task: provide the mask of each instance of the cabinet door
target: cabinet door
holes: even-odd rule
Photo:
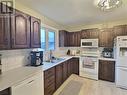
[[[64,62],[63,65],[63,82],[68,78],[68,74],[67,67],[68,69],[67,65],[68,66],[67,62]]]
[[[10,27],[10,16],[8,15],[3,15],[5,16],[0,16],[0,50],[5,49],[9,49],[10,47],[10,30],[11,32]]]
[[[99,79],[105,80],[113,82],[115,81],[115,62],[113,61],[104,61],[100,60],[99,63]]]
[[[99,29],[95,28],[96,29],[90,29],[86,31],[90,32],[90,39],[94,39],[99,38]]]
[[[99,36],[98,32],[99,34],[99,29],[95,28],[91,29],[88,29],[82,30],[82,33],[81,38],[84,39],[94,39],[99,37]]]
[[[31,18],[31,47],[34,48],[40,48],[41,46],[41,39],[40,30],[41,28],[40,27],[41,21],[39,19],[32,17]]]
[[[11,34],[11,40],[12,48],[15,48],[13,49],[18,48],[29,48],[30,46],[30,21],[29,20],[30,16],[21,12],[16,10],[15,13],[15,15],[11,17],[11,29],[12,27]]]
[[[110,29],[104,29],[104,30],[99,32],[99,46],[102,47],[113,47],[113,41],[114,43],[113,39],[114,41],[114,36],[112,28],[108,28]]]
[[[67,45],[67,31],[63,30],[60,30],[59,33],[59,47],[66,47]]]
[[[81,39],[80,41],[81,37],[80,31],[78,32],[74,32],[74,46],[76,47],[80,47]]]
[[[75,74],[79,75],[79,58],[73,58],[73,64],[72,62],[73,68],[73,74]]]
[[[81,35],[81,39],[89,39],[90,37],[90,32],[87,31],[87,28],[86,30],[82,30]]]
[[[72,74],[72,70],[71,63],[71,59],[67,61],[68,67],[67,65],[68,73],[68,77]]]
[[[69,38],[70,43],[69,41],[69,46],[71,47],[75,46],[75,42],[74,38],[75,40],[75,36],[74,32],[70,32],[69,35],[68,40]]]
[[[115,37],[119,36],[123,36],[127,35],[127,25],[118,25],[120,26],[115,26],[113,29],[115,36]]]
[[[62,76],[63,72],[62,67],[63,69],[62,64],[59,65],[57,65],[56,68],[56,89],[58,89],[61,85],[63,82],[63,74]]]
[[[55,67],[52,68],[51,68],[48,70],[44,71],[44,95],[52,95],[55,91]]]

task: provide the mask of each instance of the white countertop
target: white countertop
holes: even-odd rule
[[[5,72],[0,75],[0,91],[1,91],[14,85],[25,80],[26,79],[31,77],[36,74],[40,72],[42,72],[42,66],[38,67],[22,67],[18,68]]]
[[[97,59],[101,60],[112,61],[117,61],[113,58],[108,58],[100,57]]]
[[[6,72],[2,73],[2,75],[0,75],[0,91],[1,91],[14,85],[25,80],[26,79],[31,77],[36,74],[40,72],[42,72],[51,68],[57,65],[70,59],[74,57],[78,58],[81,56],[64,56],[60,58],[62,58],[65,60],[62,60],[56,63],[43,62],[44,65],[43,66],[35,67],[31,67],[31,66],[29,67],[25,66],[27,67],[22,67],[11,70]],[[111,58],[107,58],[99,57],[99,60],[104,60],[115,61],[115,59]]]
[[[68,60],[72,58],[72,56],[63,56],[65,57],[61,57],[61,58],[65,59],[56,63],[44,62],[43,63],[43,71],[45,71],[59,64]]]

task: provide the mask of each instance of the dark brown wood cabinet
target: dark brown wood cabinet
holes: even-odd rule
[[[63,83],[68,77],[68,64],[66,60],[64,63],[63,61]]]
[[[83,39],[93,39],[98,38],[99,34],[98,36],[99,30],[100,29],[94,28],[92,29],[88,29],[82,30],[81,37]]]
[[[99,47],[113,47],[114,39],[115,35],[114,37],[113,29],[111,28],[106,28],[108,29],[103,29],[103,31],[100,31],[99,34]]]
[[[54,67],[52,68],[51,68],[45,71],[44,74],[44,95],[53,95],[53,94],[55,91],[55,67]]]
[[[68,45],[68,38],[67,35],[68,37],[68,32],[64,30],[60,30],[59,33],[59,47],[67,47]]]
[[[41,26],[41,21],[39,19],[32,17],[31,18],[31,47],[34,48],[40,48],[41,46],[41,37],[40,32],[41,34],[40,29],[41,31],[41,27],[40,24]]]
[[[79,58],[73,58],[69,60],[68,61],[68,76],[72,75],[70,74],[75,74],[79,75]]]
[[[122,36],[127,35],[127,25],[121,25],[113,27],[113,30],[115,37],[118,36]]]
[[[0,47],[1,51],[3,49],[10,49],[10,16],[8,15],[4,15],[0,17]]]
[[[115,62],[113,61],[111,61],[99,60],[99,79],[113,82],[115,81]]]
[[[0,95],[11,95],[11,91],[10,88],[8,88],[2,91],[0,91]]]
[[[60,30],[59,33],[59,47],[79,47],[80,45],[81,34],[79,30],[79,32],[68,32],[64,30]]]
[[[45,71],[44,72],[44,91],[45,95],[53,95],[53,94],[61,85],[71,74],[75,74],[79,75],[79,58],[72,58],[60,64],[56,65],[56,66]]]
[[[74,38],[74,46],[76,47],[80,47],[81,39],[81,33],[82,32],[78,31],[74,33],[75,37]]]
[[[15,13],[15,15],[11,16],[11,46],[13,49],[17,49],[20,48],[18,49],[23,48],[30,48],[30,16],[20,11],[16,10]]]
[[[13,49],[18,49],[35,48],[39,48],[41,47],[40,28],[40,24],[41,24],[39,19],[32,17],[29,15],[18,10],[14,9],[12,10],[16,12],[12,13],[14,14],[10,14],[10,12],[7,14],[1,15],[0,20],[0,50]]]
[[[79,75],[79,58],[73,58],[72,61],[73,66],[72,64],[73,67],[73,74],[75,74]]]
[[[60,64],[56,66],[55,69],[56,70],[55,74],[56,80],[55,85],[56,83],[56,89],[58,89],[63,82],[63,64]]]

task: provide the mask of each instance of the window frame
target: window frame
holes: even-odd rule
[[[41,27],[41,30],[43,28],[45,31],[45,49],[42,50],[46,51],[50,51],[49,48],[49,44],[48,46],[49,42],[49,37],[48,33],[51,32],[55,33],[54,34],[54,49],[51,51],[55,51],[56,49],[56,30],[50,28],[44,27]],[[41,49],[42,49],[42,48],[41,47]]]
[[[41,46],[41,50],[42,48],[45,52],[47,47],[46,45],[47,43],[46,42],[47,38],[46,40],[47,33],[46,35],[46,28],[44,27],[42,27],[40,28],[45,30],[44,33],[45,31],[45,48],[44,50]],[[41,41],[41,43],[42,43],[42,42]]]
[[[49,32],[53,32],[54,34],[54,49],[52,50],[53,52],[56,48],[56,32],[52,29],[48,29],[48,33],[47,37],[48,35],[48,40],[47,44],[48,44],[47,50],[50,51],[49,48]]]

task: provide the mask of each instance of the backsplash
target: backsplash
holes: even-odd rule
[[[22,50],[10,50],[0,51],[0,54],[2,54],[2,72],[4,72],[15,68],[23,66],[27,64],[29,64],[30,61],[28,59],[29,54],[31,50],[32,49],[26,49]]]

